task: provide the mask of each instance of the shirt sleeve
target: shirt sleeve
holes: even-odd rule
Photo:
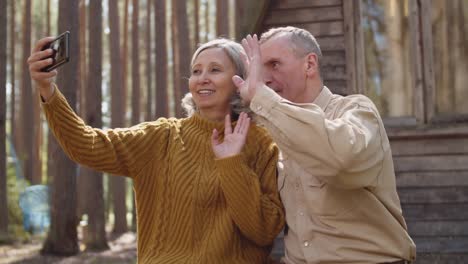
[[[219,174],[221,186],[227,203],[228,209],[235,223],[243,235],[260,246],[267,246],[271,245],[276,237],[282,229],[284,225],[284,210],[281,203],[277,187],[276,166],[278,154],[278,148],[272,143],[267,152],[263,152],[253,168],[249,167],[243,155],[237,155],[232,157],[216,160],[216,166]]]
[[[152,156],[162,156],[167,142],[167,122],[163,119],[153,122],[143,123],[134,127],[113,129],[104,130],[87,126],[81,118],[75,114],[63,95],[56,86],[55,92],[50,99],[46,102],[42,104],[48,124],[59,144],[67,155],[73,160],[78,163],[96,170],[123,176],[136,177]]]
[[[383,164],[384,156],[380,118],[372,103],[363,96],[355,96],[351,99],[344,99],[343,105],[338,109],[334,119],[327,119],[324,112],[317,104],[294,104],[282,98],[270,89],[266,88],[258,91],[251,103],[252,110],[258,115],[259,121],[265,125],[284,153],[297,161],[304,170],[327,183],[342,188],[358,188],[374,185]]]

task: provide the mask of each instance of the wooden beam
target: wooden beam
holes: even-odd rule
[[[396,172],[406,172],[439,171],[466,170],[468,170],[468,155],[433,155],[429,156],[424,156],[394,157],[394,164]]]
[[[355,93],[357,90],[357,85],[356,81],[357,79],[356,75],[357,73],[355,68],[356,62],[356,52],[354,34],[354,7],[353,9],[354,1],[352,0],[343,1],[343,16],[344,20],[343,24],[344,32],[345,43],[346,61],[346,72],[347,90],[351,93]]]
[[[277,1],[273,1],[272,6],[276,9],[284,9],[303,8],[313,7],[334,6],[341,6],[342,4],[342,0],[275,0]]]
[[[419,20],[420,14],[420,9],[417,1],[408,1],[409,8],[409,12],[410,46],[410,54],[411,72],[413,92],[413,109],[415,117],[418,123],[422,124],[426,122],[424,110],[425,105],[424,94],[424,85],[422,69],[422,46],[420,30],[420,24]]]
[[[431,187],[440,187],[463,186],[468,187],[468,171],[426,171],[422,172],[400,172],[396,174],[397,188],[410,187],[424,187],[422,188]]]
[[[458,203],[438,204],[426,203],[421,204],[402,204],[403,215],[407,221],[414,220],[426,220],[430,221],[441,220],[445,220],[449,221],[454,220],[464,220],[468,219],[468,204],[466,203],[462,204]]]
[[[340,21],[343,19],[342,6],[337,6],[335,7],[331,7],[309,8],[289,10],[288,9],[278,10],[273,10],[269,12],[265,19],[265,24],[272,25],[281,25],[295,23],[305,23],[327,21]]]
[[[402,188],[398,189],[399,196],[402,204],[446,204],[453,203],[464,204],[468,203],[468,187],[440,187],[436,188]]]
[[[424,69],[423,73],[425,86],[425,102],[426,122],[431,122],[435,114],[435,85],[433,52],[432,33],[431,15],[432,9],[432,0],[419,0],[420,5],[421,9],[421,20],[422,38],[423,52],[422,54],[423,58],[423,62],[422,64]]]

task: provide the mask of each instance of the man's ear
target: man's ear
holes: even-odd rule
[[[306,58],[305,64],[306,62],[306,75],[312,77],[319,74],[319,67],[318,56],[314,53],[309,53],[308,55],[307,53],[305,60]]]

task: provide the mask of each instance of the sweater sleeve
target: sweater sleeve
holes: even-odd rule
[[[164,118],[154,122],[143,123],[133,127],[104,130],[87,126],[81,118],[76,115],[61,92],[56,88],[53,96],[46,102],[42,104],[48,124],[59,144],[67,155],[74,161],[78,163],[96,170],[123,176],[136,177],[144,166],[156,155],[163,155],[166,148],[168,135],[168,122]]]
[[[284,225],[284,211],[278,194],[276,166],[278,157],[278,148],[272,143],[266,146],[267,149],[260,153],[255,165],[255,169],[251,169],[242,154],[227,158],[216,160],[216,166],[219,172],[221,186],[227,202],[228,209],[234,222],[244,236],[261,246],[267,246],[272,244],[274,239],[282,229]],[[266,148],[259,143],[258,148]]]

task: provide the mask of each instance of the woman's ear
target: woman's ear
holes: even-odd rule
[[[319,70],[318,57],[315,53],[310,53],[306,55],[306,72],[307,76],[314,77],[312,76],[318,75]]]

